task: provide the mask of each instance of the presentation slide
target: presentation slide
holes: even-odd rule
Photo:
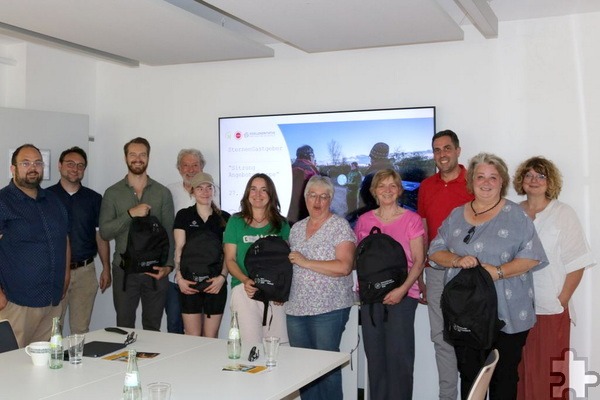
[[[419,182],[435,172],[431,148],[431,139],[435,131],[435,107],[275,115],[219,118],[221,208],[231,213],[239,211],[240,201],[249,178],[259,172],[269,175],[274,181],[281,204],[282,214],[295,221],[304,215],[297,216],[299,185],[307,183],[300,181],[317,173],[331,177],[336,187],[332,210],[342,216],[362,205],[357,192],[365,177],[379,169],[387,167],[396,169],[402,175],[405,191],[417,192]],[[416,207],[416,196],[414,198],[407,205],[412,208]]]

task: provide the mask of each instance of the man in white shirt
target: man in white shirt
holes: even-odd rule
[[[191,179],[200,172],[202,172],[206,162],[202,153],[195,148],[181,149],[177,157],[177,162],[176,166],[183,180],[166,185],[171,193],[173,198],[175,214],[181,209],[186,208],[195,204],[195,199],[191,193]],[[169,289],[165,306],[165,311],[167,315],[167,330],[171,333],[184,333],[179,296],[179,291],[174,281],[175,273],[169,274]]]

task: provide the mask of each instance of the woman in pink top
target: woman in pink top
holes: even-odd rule
[[[355,232],[359,242],[368,235],[374,226],[380,227],[381,232],[392,237],[402,245],[406,254],[408,266],[408,277],[404,284],[388,293],[381,304],[373,304],[372,315],[369,307],[361,307],[361,316],[365,350],[368,362],[370,398],[374,400],[386,399],[411,400],[412,396],[415,349],[414,338],[414,319],[419,297],[417,279],[424,268],[424,229],[421,217],[417,214],[400,206],[398,200],[403,191],[400,175],[392,169],[385,169],[377,172],[373,178],[370,190],[377,202],[379,207],[362,215],[357,221]],[[383,318],[387,309],[387,323]],[[372,316],[374,325],[370,321]]]

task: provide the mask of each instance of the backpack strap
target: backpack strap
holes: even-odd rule
[[[263,327],[267,325],[267,319],[268,313],[269,301],[265,301],[263,302],[264,306],[263,314],[262,325]],[[271,322],[272,321],[269,321],[269,326]]]
[[[376,327],[376,324],[375,324],[373,315],[374,303],[370,303],[369,306],[369,311],[371,322],[374,327]],[[387,305],[383,304],[384,309],[384,313],[383,322],[386,323],[387,323],[388,319],[388,310]]]

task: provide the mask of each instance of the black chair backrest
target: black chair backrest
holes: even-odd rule
[[[17,349],[19,348],[17,341],[12,328],[8,320],[0,320],[0,353],[1,353]]]

